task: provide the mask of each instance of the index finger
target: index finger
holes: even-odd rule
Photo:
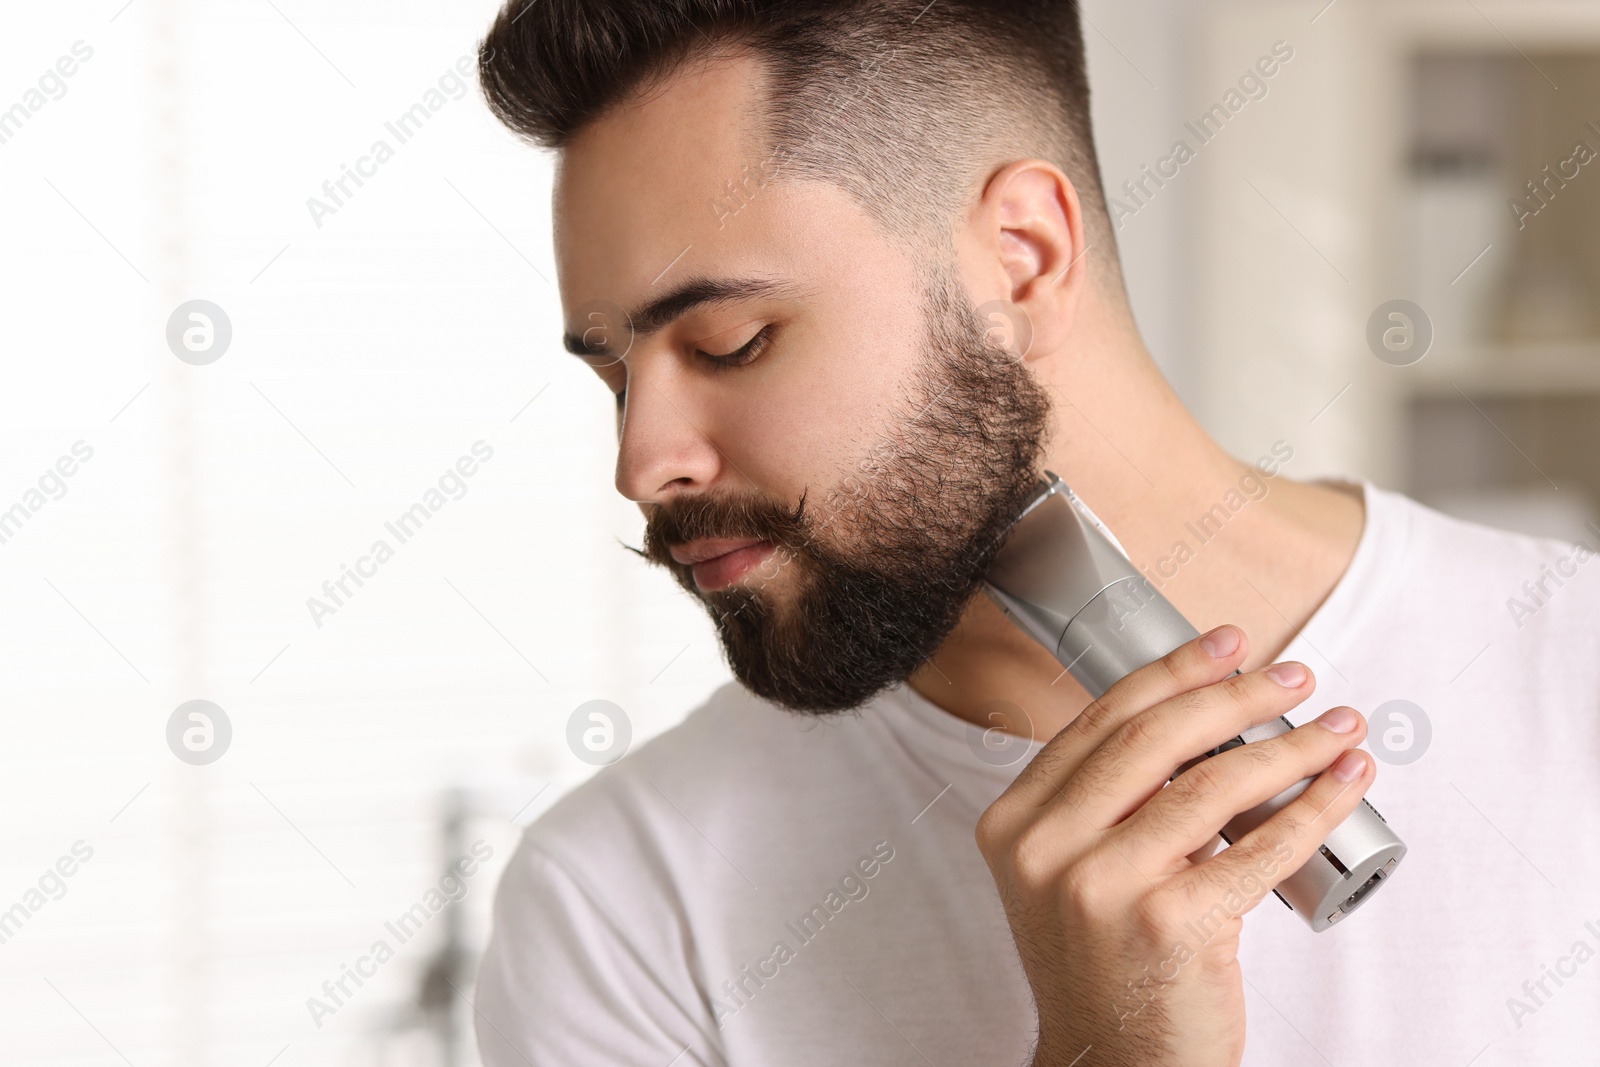
[[[1245,636],[1237,626],[1223,625],[1186,643],[1161,658],[1128,674],[1090,704],[1042,748],[995,803],[1020,809],[1037,808],[1050,802],[1089,756],[1129,719],[1174,697],[1223,680],[1236,670],[1248,651]]]

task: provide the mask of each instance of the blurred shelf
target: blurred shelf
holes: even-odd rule
[[[1370,3],[1369,10],[1387,23],[1387,31],[1432,45],[1468,49],[1569,50],[1600,47],[1600,20],[1596,20],[1594,0],[1479,0],[1466,10],[1476,9],[1476,18],[1463,18],[1463,6],[1454,0],[1412,0],[1398,3]]]
[[[1436,353],[1409,369],[1417,372],[1405,379],[1403,388],[1414,397],[1459,396],[1457,390],[1472,397],[1531,397],[1600,395],[1600,340],[1590,342],[1495,345],[1478,347],[1455,359],[1440,359]]]

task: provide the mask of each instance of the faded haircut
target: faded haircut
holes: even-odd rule
[[[694,60],[748,51],[761,63],[766,94],[762,128],[766,157],[783,180],[826,182],[842,188],[890,234],[949,262],[958,214],[993,170],[1015,159],[1040,158],[1059,166],[1076,187],[1084,212],[1087,243],[1098,251],[1103,285],[1120,290],[1121,278],[1093,142],[1082,32],[1075,0],[537,0],[508,0],[479,48],[480,81],[490,109],[513,132],[542,147],[559,149],[611,107],[659,85]]]

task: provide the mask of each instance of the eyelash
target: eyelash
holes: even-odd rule
[[[718,370],[729,369],[746,365],[758,358],[770,343],[771,324],[765,326],[745,344],[733,352],[718,357],[704,352],[697,353]]]
[[[700,351],[696,352],[717,370],[725,370],[747,365],[760,356],[771,342],[771,324],[765,326],[747,342],[733,352],[720,356],[716,356]],[[614,395],[617,408],[621,410],[625,405],[627,390],[626,386]]]

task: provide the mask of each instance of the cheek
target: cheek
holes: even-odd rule
[[[829,344],[820,328],[786,339],[785,352],[737,392],[737,399],[729,405],[729,459],[763,489],[793,501],[807,488],[814,494],[839,484],[907,416],[903,395],[914,380],[915,357],[904,342],[896,350],[881,342]],[[840,330],[840,336],[852,337],[851,331]]]

